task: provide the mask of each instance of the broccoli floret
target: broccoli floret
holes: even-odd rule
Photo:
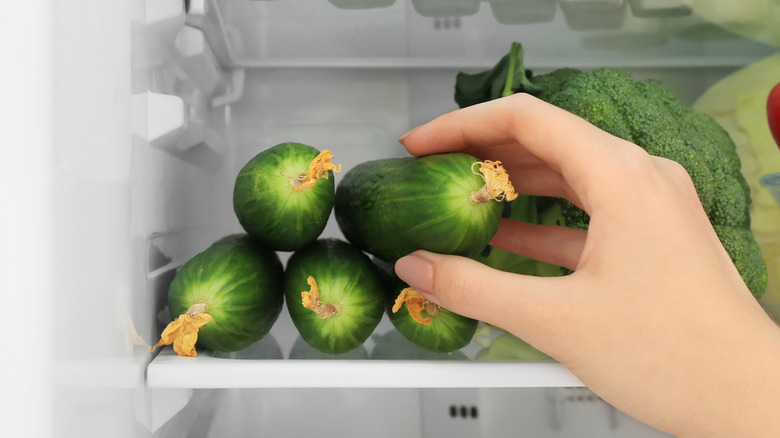
[[[552,87],[553,91],[546,89],[536,95],[542,99],[584,118],[603,130],[641,146],[651,154],[671,159],[681,164],[690,174],[705,210],[714,223],[747,226],[749,202],[749,192],[741,174],[739,160],[728,134],[710,118],[695,111],[680,102],[671,90],[658,81],[636,81],[626,72],[612,68],[598,68],[573,76],[566,71],[563,89]],[[546,83],[557,83],[558,71],[538,77],[536,83],[546,75]],[[573,214],[577,214],[575,210],[567,208]]]
[[[766,287],[768,279],[767,271],[765,263],[760,252],[756,246],[754,237],[749,228],[735,226],[721,225],[713,225],[718,236],[742,277],[747,286],[758,299],[761,293]]]
[[[512,63],[509,55],[496,69],[517,69],[512,75],[493,73],[490,77],[522,77],[533,84],[533,89],[527,89],[520,83],[512,92],[529,92],[544,100],[579,116],[605,131],[636,144],[651,154],[676,161],[688,171],[704,209],[726,250],[754,296],[759,298],[766,289],[767,275],[766,266],[755,238],[750,230],[750,189],[741,171],[741,163],[734,144],[727,132],[710,117],[694,110],[680,101],[672,90],[659,81],[652,80],[636,81],[629,73],[615,68],[605,67],[584,71],[567,68],[536,76],[524,70],[521,62]],[[589,216],[568,201],[558,200],[561,216],[565,225],[579,229],[587,229]],[[456,87],[456,102],[476,101],[459,95],[466,89],[479,89],[478,78],[460,73]],[[500,97],[494,92],[480,95],[482,101]],[[512,51],[517,51],[519,43],[512,45]],[[492,90],[502,88],[494,84]]]

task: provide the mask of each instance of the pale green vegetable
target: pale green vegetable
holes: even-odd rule
[[[780,53],[748,66],[721,80],[701,96],[694,105],[695,109],[711,116],[728,131],[735,143],[742,163],[742,171],[750,187],[753,201],[751,208],[751,229],[755,236],[767,265],[768,273],[768,287],[761,301],[772,315],[780,318],[780,208],[767,189],[760,186],[759,180],[761,176],[769,173],[780,172],[780,153],[769,129],[766,110],[766,99],[770,91],[780,78]]]
[[[694,2],[693,13],[738,35],[775,46],[780,48],[780,3],[776,0],[702,0]]]

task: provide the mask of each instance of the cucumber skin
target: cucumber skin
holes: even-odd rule
[[[384,289],[375,267],[368,256],[352,245],[339,239],[326,238],[318,240],[298,251],[294,252],[288,261],[284,278],[284,290],[286,305],[292,320],[303,340],[312,347],[324,353],[333,354],[341,354],[358,348],[367,340],[381,320],[384,312]],[[316,279],[320,294],[320,300],[325,303],[334,303],[339,305],[340,309],[338,313],[329,319],[320,319],[312,309],[305,308],[302,304],[301,292],[310,290],[307,279],[311,275]]]
[[[280,314],[283,304],[283,265],[275,252],[261,246],[246,234],[235,234],[222,238],[189,260],[179,269],[170,286],[168,296],[171,319],[187,312],[190,306],[201,300],[205,301],[208,307],[207,312],[214,320],[200,328],[196,346],[216,351],[231,352],[240,350],[263,338],[270,330]]]
[[[504,204],[493,200],[474,206],[468,200],[469,195],[484,185],[482,178],[472,172],[471,165],[479,159],[463,153],[449,153],[418,157],[392,158],[360,163],[342,177],[336,191],[335,214],[339,227],[346,239],[359,248],[385,261],[392,262],[416,250],[421,249],[439,253],[460,255],[471,257],[483,250],[497,230]]]
[[[386,312],[393,326],[408,340],[418,346],[432,352],[441,353],[448,353],[456,351],[468,345],[474,337],[479,321],[455,313],[443,308],[439,308],[439,314],[435,316],[429,316],[432,323],[428,326],[419,323],[410,316],[406,306],[402,306],[396,313],[392,312],[392,308],[399,293],[405,288],[410,286],[395,275],[393,265],[374,258],[375,265],[376,265],[386,289]]]
[[[312,188],[296,193],[289,184],[289,179],[281,174],[293,177],[308,170],[308,164],[321,152],[314,147],[299,143],[288,142],[279,144],[259,153],[245,164],[236,177],[233,194],[234,211],[239,222],[246,232],[270,249],[281,251],[294,251],[316,240],[324,230],[333,208],[335,193],[335,184],[332,170],[328,172],[328,179],[318,179]]]

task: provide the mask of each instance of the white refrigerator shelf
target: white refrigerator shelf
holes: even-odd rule
[[[176,355],[170,347],[166,347],[148,366],[146,380],[150,388],[270,388],[299,387],[314,388],[447,388],[470,387],[486,388],[493,387],[575,387],[584,386],[580,380],[559,363],[552,361],[527,362],[495,361],[381,360],[319,359],[286,359],[282,360],[222,358],[209,354],[199,353],[198,357],[183,357]]]

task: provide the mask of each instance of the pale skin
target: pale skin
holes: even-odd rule
[[[497,271],[465,258],[418,251],[397,261],[396,273],[428,299],[452,311],[505,328],[562,363],[600,397],[622,411],[658,429],[682,437],[777,437],[780,433],[780,329],[753,298],[720,243],[703,210],[687,172],[675,162],[649,155],[637,146],[599,130],[582,119],[525,94],[518,94],[444,115],[407,133],[401,141],[414,156],[463,150],[481,158],[502,161],[518,193],[564,197],[591,214],[588,232],[503,220],[491,243],[497,247],[575,270],[567,277],[537,278]]]

